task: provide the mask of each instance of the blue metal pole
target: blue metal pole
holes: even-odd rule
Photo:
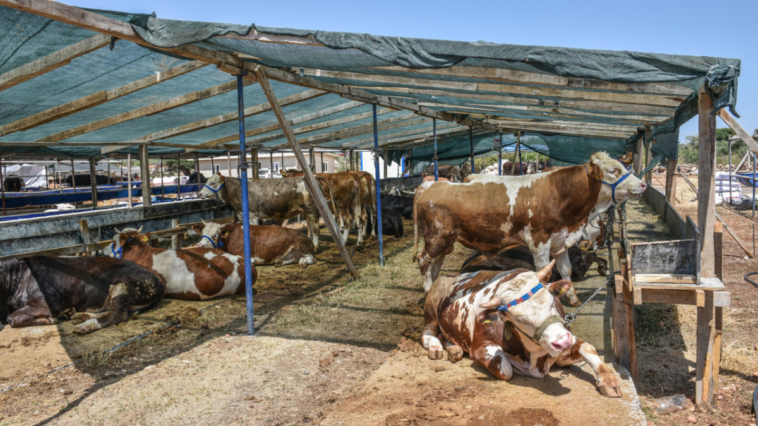
[[[471,160],[470,158],[471,165],[471,169],[470,173],[473,174],[475,173],[474,149],[473,130],[472,126],[469,130],[470,142]]]
[[[435,181],[438,181],[438,171],[437,150],[437,144],[436,123],[436,118],[433,118],[433,129],[434,151],[434,158],[433,156],[434,164],[434,171]]]
[[[380,265],[384,266],[383,253],[382,215],[381,206],[380,175],[379,164],[378,130],[377,123],[376,104],[372,104],[373,111],[374,145],[375,150],[374,157],[376,182],[377,222],[377,226],[379,249]]]
[[[243,76],[237,74],[237,87],[238,101],[240,149],[241,155],[240,170],[241,198],[243,217],[244,259],[246,286],[247,331],[248,335],[252,337],[255,333],[254,328],[254,314],[252,284],[253,285],[251,258],[250,227],[248,190],[247,160],[245,141],[244,109]]]

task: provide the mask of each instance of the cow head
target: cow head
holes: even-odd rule
[[[218,172],[211,176],[203,187],[198,194],[200,198],[221,199],[219,195],[219,191],[223,188],[225,181],[225,177]]]
[[[506,283],[497,287],[496,292],[490,300],[479,306],[484,309],[498,309],[503,321],[508,321],[514,324],[518,330],[544,349],[552,356],[556,356],[562,352],[573,347],[576,340],[563,323],[561,313],[555,303],[555,297],[561,295],[567,291],[566,286],[571,286],[570,281],[558,282],[548,285],[543,284],[550,276],[555,260],[538,272],[524,272]],[[539,285],[543,285],[538,291],[532,292]],[[524,300],[524,296],[534,293]],[[512,305],[513,301],[520,302]]]
[[[589,178],[598,180],[603,184],[598,201],[609,200],[618,203],[631,199],[637,199],[641,198],[647,186],[644,182],[635,176],[619,161],[610,157],[606,152],[596,152],[591,156],[586,168]]]
[[[196,225],[200,230],[196,229],[197,232],[202,235],[201,240],[197,243],[197,247],[201,247],[218,248],[221,241],[221,234],[223,225],[213,222],[207,222],[203,221],[202,226]]]
[[[150,232],[140,236],[142,228],[141,226],[139,229],[127,228],[121,231],[115,228],[116,235],[113,239],[113,241],[110,246],[110,250],[106,249],[105,252],[109,257],[122,258],[124,251],[133,246],[142,246],[146,244],[150,237]]]

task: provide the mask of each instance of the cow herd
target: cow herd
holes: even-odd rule
[[[437,171],[446,181],[425,181],[416,189],[414,198],[382,194],[382,232],[400,237],[404,234],[402,218],[414,220],[414,252],[426,291],[423,343],[431,360],[441,359],[445,350],[451,362],[460,360],[464,352],[499,379],[507,380],[517,373],[543,378],[552,365],[568,365],[584,360],[596,371],[598,389],[606,396],[621,397],[617,379],[591,345],[574,337],[564,319],[559,297],[566,296],[573,307],[580,304],[571,281],[581,280],[591,265],[597,263],[599,272],[605,276],[606,261],[576,247],[583,240],[593,249],[603,238],[604,227],[598,218],[615,203],[641,197],[647,186],[621,162],[600,151],[585,164],[521,176],[469,175],[467,167],[444,167]],[[67,318],[80,322],[75,332],[82,334],[129,320],[131,313],[154,307],[163,296],[187,300],[202,300],[245,292],[243,229],[240,223],[221,224],[203,221],[191,230],[202,237],[195,247],[178,250],[151,247],[151,234],[129,228],[118,231],[110,246],[104,250],[108,257],[81,258],[31,257],[0,262],[0,319],[14,327],[51,324]],[[256,179],[248,181],[249,210],[242,211],[240,179],[214,174],[199,192],[199,197],[220,200],[231,207],[240,222],[246,213],[250,219],[251,259],[254,265],[298,265],[304,268],[314,263],[319,243],[319,212],[300,172],[284,172],[284,179]],[[343,242],[347,242],[350,229],[357,229],[357,244],[376,232],[377,219],[374,177],[364,172],[321,173],[315,176],[338,224]],[[474,251],[457,276],[439,276],[445,257],[453,251],[455,242]],[[259,224],[262,219],[285,221],[303,214],[311,237],[283,226]],[[418,253],[418,239],[424,238],[423,250]],[[254,267],[253,282],[258,278]]]

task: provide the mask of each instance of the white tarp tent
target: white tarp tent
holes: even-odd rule
[[[45,165],[25,164],[11,164],[2,166],[2,172],[3,180],[0,184],[4,184],[4,179],[7,177],[20,177],[23,179],[25,188],[32,189],[38,188],[46,186],[45,169]]]

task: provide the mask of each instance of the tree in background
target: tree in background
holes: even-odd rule
[[[729,138],[736,134],[731,128],[719,128],[716,132],[716,163],[725,165],[729,163],[728,152],[729,154]],[[699,142],[698,135],[685,135],[686,142],[679,145],[679,162],[683,164],[698,164],[698,146]],[[732,164],[736,165],[743,157],[748,150],[747,146],[743,141],[738,139],[732,142]]]
[[[194,161],[186,160],[182,159],[179,165],[179,167],[183,176],[189,176],[193,172],[194,168]],[[176,175],[178,170],[177,165],[177,160],[168,160],[164,159],[163,162],[167,175]]]

